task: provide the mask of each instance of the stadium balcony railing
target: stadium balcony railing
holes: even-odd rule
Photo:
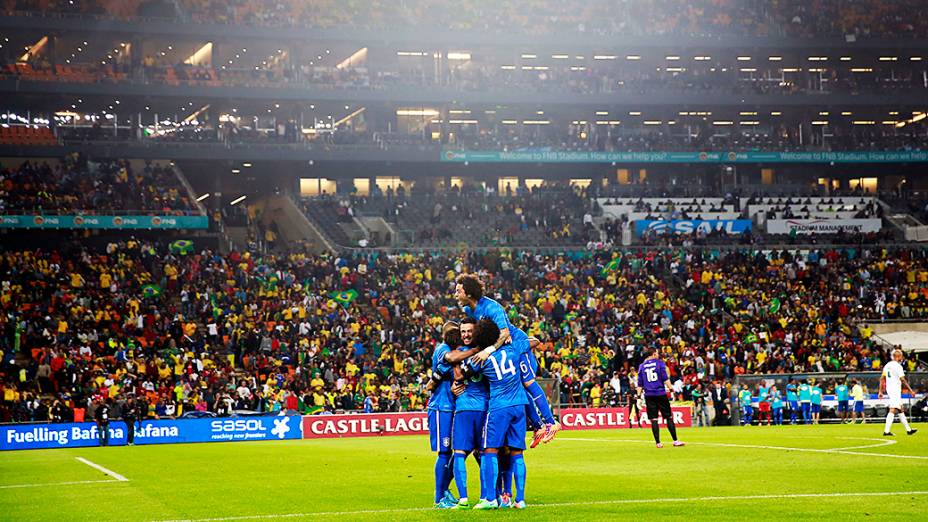
[[[851,244],[830,242],[824,236],[817,239],[819,243],[786,243],[778,241],[749,245],[735,244],[687,245],[621,245],[598,249],[592,249],[578,245],[556,246],[528,246],[510,245],[478,246],[462,244],[456,246],[438,247],[397,246],[393,247],[340,247],[338,251],[349,254],[364,255],[373,253],[384,254],[404,254],[459,253],[463,252],[483,254],[490,252],[511,251],[521,251],[547,255],[562,255],[584,257],[613,252],[674,252],[695,250],[704,251],[735,252],[755,254],[760,253],[805,250],[840,250],[865,248],[872,245],[855,243]],[[888,241],[878,244],[885,249],[908,248],[928,249],[928,243],[916,243],[896,241]]]
[[[90,216],[98,215],[115,216],[202,216],[208,214],[195,210],[170,210],[166,211],[154,210],[133,210],[129,209],[113,210],[103,210],[99,211],[91,209],[60,210],[60,209],[7,209],[0,210],[0,215],[31,215],[35,214],[48,215],[67,215]]]

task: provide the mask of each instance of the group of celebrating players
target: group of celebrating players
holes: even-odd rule
[[[478,277],[471,273],[457,277],[454,297],[465,313],[460,323],[448,321],[442,327],[442,342],[436,346],[432,359],[428,420],[432,452],[437,452],[435,467],[435,507],[442,509],[468,509],[466,458],[473,454],[480,468],[481,498],[472,509],[525,508],[526,467],[523,454],[528,430],[534,431],[530,447],[550,442],[561,428],[553,415],[545,393],[535,379],[538,365],[532,349],[539,343],[511,323],[504,309],[497,301],[485,296],[483,286]],[[676,447],[685,445],[677,437],[667,393],[670,385],[666,369],[655,349],[639,369],[638,385],[643,393],[657,448],[662,447],[658,427],[658,412],[663,416]],[[460,498],[455,498],[449,488],[453,477]]]
[[[438,453],[435,465],[435,505],[443,509],[468,509],[466,458],[472,453],[480,466],[481,495],[473,509],[524,508],[526,471],[523,453],[526,448],[526,434],[529,429],[534,431],[531,447],[551,441],[560,429],[543,390],[535,380],[538,364],[532,350],[536,341],[511,324],[505,310],[498,302],[485,296],[481,282],[474,274],[463,274],[456,281],[455,298],[466,316],[458,323],[449,320],[442,327],[442,343],[437,345],[432,358],[431,396],[428,407],[428,420],[432,450]],[[460,498],[455,498],[449,489],[453,476]]]

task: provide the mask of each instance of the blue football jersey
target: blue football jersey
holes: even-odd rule
[[[482,374],[478,373],[473,375],[465,381],[465,392],[455,398],[455,411],[487,411],[490,394],[488,381]],[[466,347],[461,350],[466,350]]]
[[[449,411],[454,411],[455,407],[455,400],[451,390],[451,384],[453,379],[452,366],[445,362],[444,356],[452,350],[446,343],[441,343],[436,346],[432,359],[432,370],[433,374],[442,376],[442,380],[437,386],[433,392],[428,404],[428,410]]]
[[[518,355],[511,344],[506,344],[489,356],[487,360],[480,367],[476,367],[469,363],[473,369],[484,376],[489,384],[489,397],[488,410],[491,411],[503,408],[528,404],[527,396],[517,369]]]
[[[465,314],[478,321],[484,318],[488,318],[494,322],[501,330],[505,328],[509,329],[512,344],[517,347],[517,354],[525,353],[530,350],[528,338],[525,332],[511,324],[504,308],[498,302],[483,295],[477,302],[474,308],[468,306],[464,307]]]

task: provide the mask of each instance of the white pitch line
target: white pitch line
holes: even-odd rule
[[[821,449],[760,445],[724,443],[696,442],[687,442],[686,445],[704,445],[709,446],[754,449],[762,449],[820,453],[893,458],[920,460],[928,460],[928,456],[905,455],[865,452],[848,451],[842,448],[832,449]],[[558,437],[557,440],[566,440],[596,442],[623,442],[653,444],[651,441],[639,440],[617,439],[576,438],[570,437]]]
[[[68,482],[46,483],[24,484],[4,485],[0,485],[0,489],[26,488],[33,487],[58,486],[83,484],[106,483],[119,482],[116,480],[89,480],[87,481],[72,481]]]
[[[79,461],[108,475],[119,481],[126,482],[130,480],[122,475],[115,472],[81,457],[74,457]]]
[[[652,504],[663,503],[677,503],[750,500],[773,500],[807,498],[876,497],[918,495],[928,495],[928,491],[901,491],[897,492],[857,492],[835,493],[808,493],[765,495],[729,496],[683,497],[639,499],[626,499],[574,502],[531,504],[531,507],[567,507],[591,505]],[[318,512],[248,515],[191,519],[165,520],[158,522],[220,522],[229,521],[292,518],[303,518],[323,516],[346,516],[372,514],[421,512],[434,510],[434,508],[419,507],[415,508],[405,508],[370,510]]]

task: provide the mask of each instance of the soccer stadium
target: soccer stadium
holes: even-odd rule
[[[918,520],[928,509],[928,122],[928,10],[921,0],[0,0],[0,424],[0,521],[486,520],[747,520]]]

